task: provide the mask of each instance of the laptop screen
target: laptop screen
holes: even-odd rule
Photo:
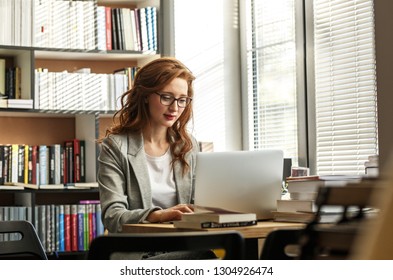
[[[258,151],[243,151],[221,152],[202,152],[197,155],[196,171],[195,178],[195,205],[223,208],[229,210],[250,213],[256,213],[258,219],[268,219],[272,218],[271,210],[276,210],[277,199],[281,199],[281,193],[283,170],[283,152],[280,150],[262,150]]]

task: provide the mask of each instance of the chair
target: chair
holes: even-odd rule
[[[351,255],[354,243],[362,231],[362,225],[366,216],[367,208],[371,204],[370,199],[371,195],[376,189],[373,182],[363,182],[359,184],[350,184],[346,186],[334,187],[320,187],[316,200],[317,211],[313,220],[303,229],[279,229],[271,232],[267,237],[261,252],[260,259],[267,260],[314,259],[348,259]],[[332,223],[322,223],[323,209],[324,206],[340,206],[342,209],[336,222]]]
[[[261,260],[287,260],[296,259],[299,255],[299,240],[302,230],[303,229],[278,229],[269,233],[264,242],[260,257]]]
[[[225,254],[222,259],[235,259],[240,260],[245,258],[245,242],[243,237],[237,231],[227,231],[223,232],[190,232],[135,234],[125,234],[120,233],[116,234],[103,235],[96,238],[91,242],[87,257],[89,260],[110,260],[113,253],[123,252],[163,252],[186,251],[197,251],[213,249],[225,249]]]
[[[314,220],[307,225],[302,234],[299,240],[300,246],[300,259],[349,259],[354,242],[362,232],[362,226],[366,216],[367,208],[370,204],[370,199],[371,195],[376,189],[373,183],[367,182],[363,182],[359,184],[349,184],[344,187],[321,187],[316,198],[317,212]],[[328,224],[318,223],[322,213],[322,207],[332,205],[341,206],[343,210],[339,219],[336,223]]]
[[[23,220],[18,221],[0,221],[0,233],[3,237],[0,242],[0,259],[36,259],[47,260],[47,256],[39,238],[33,226],[30,222]],[[14,235],[16,239],[4,241],[6,235]]]

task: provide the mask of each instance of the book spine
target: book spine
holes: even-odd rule
[[[64,209],[64,205],[59,205],[59,250],[60,252],[64,252],[65,250],[65,222],[64,224],[65,216],[64,218],[65,213]]]
[[[61,166],[62,168],[61,162],[62,146],[59,144],[55,144],[54,147],[54,184],[62,184],[63,182],[61,179]]]
[[[201,223],[201,228],[219,228],[234,227],[249,226],[256,225],[258,221],[254,220],[253,221],[235,222],[216,223],[214,222],[205,222]]]
[[[0,185],[4,185],[5,181],[4,176],[4,145],[0,145]]]
[[[80,148],[80,173],[80,178],[79,182],[86,182],[86,145],[85,140],[79,140]]]
[[[25,177],[25,145],[18,145],[18,177],[17,182],[24,183]]]
[[[27,169],[26,167],[27,173],[25,179],[25,183],[30,184],[32,184],[33,172],[33,146],[31,145],[25,145],[28,146],[27,151],[27,157],[26,155],[27,161]]]
[[[47,180],[47,146],[45,145],[40,145],[39,148],[39,172],[40,170],[39,176],[39,180],[37,180],[40,185],[45,185],[48,183]]]
[[[53,145],[49,146],[49,179],[48,183],[51,184],[55,184],[55,147],[56,146]]]
[[[97,236],[104,234],[104,226],[101,219],[102,210],[101,209],[101,205],[99,204],[97,204],[95,205],[96,209],[96,222],[97,232]]]
[[[118,50],[118,32],[117,23],[116,8],[112,8],[111,11],[111,29],[112,37],[111,35],[112,43],[112,50]]]
[[[76,204],[72,204],[70,207],[71,228],[71,251],[78,251],[78,212],[77,206]]]
[[[112,50],[112,23],[111,8],[109,7],[105,7],[105,17],[106,23],[105,21],[106,35],[106,49],[108,50]]]
[[[10,154],[11,146],[9,145],[5,145],[4,148],[4,163],[3,170],[4,182],[7,183],[11,182],[10,177],[10,162],[11,152]]]
[[[11,147],[11,168],[10,170],[11,182],[18,182],[18,155],[19,149],[18,144],[12,144]]]
[[[71,250],[71,212],[70,208],[71,206],[66,204],[65,206],[64,204],[64,249],[66,252],[70,252]]]
[[[77,204],[77,217],[78,225],[77,230],[78,228],[77,235],[77,247],[79,251],[83,251],[85,250],[84,243],[84,238],[85,240],[84,233],[85,230],[84,221],[85,210],[84,205]]]
[[[81,165],[80,144],[80,140],[78,139],[74,139],[73,142],[74,160],[74,182],[81,182]]]
[[[5,97],[6,95],[5,87],[6,83],[6,60],[1,58],[0,58],[0,97]]]
[[[83,246],[84,250],[88,250],[89,246],[89,212],[88,205],[82,205],[84,209],[83,222],[84,223],[83,228]]]

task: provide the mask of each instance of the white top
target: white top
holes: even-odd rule
[[[152,200],[153,206],[158,206],[164,208],[168,208],[173,206],[177,204],[176,193],[176,186],[174,178],[173,171],[171,164],[172,157],[169,148],[166,153],[162,156],[157,157],[151,156],[146,153],[147,163],[149,175],[152,191]]]

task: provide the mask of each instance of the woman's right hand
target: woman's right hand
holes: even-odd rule
[[[158,223],[167,222],[175,220],[180,220],[183,213],[193,213],[193,209],[192,205],[186,204],[179,204],[172,207],[165,209],[157,210],[152,212],[148,215],[147,220],[148,221],[152,223]]]

